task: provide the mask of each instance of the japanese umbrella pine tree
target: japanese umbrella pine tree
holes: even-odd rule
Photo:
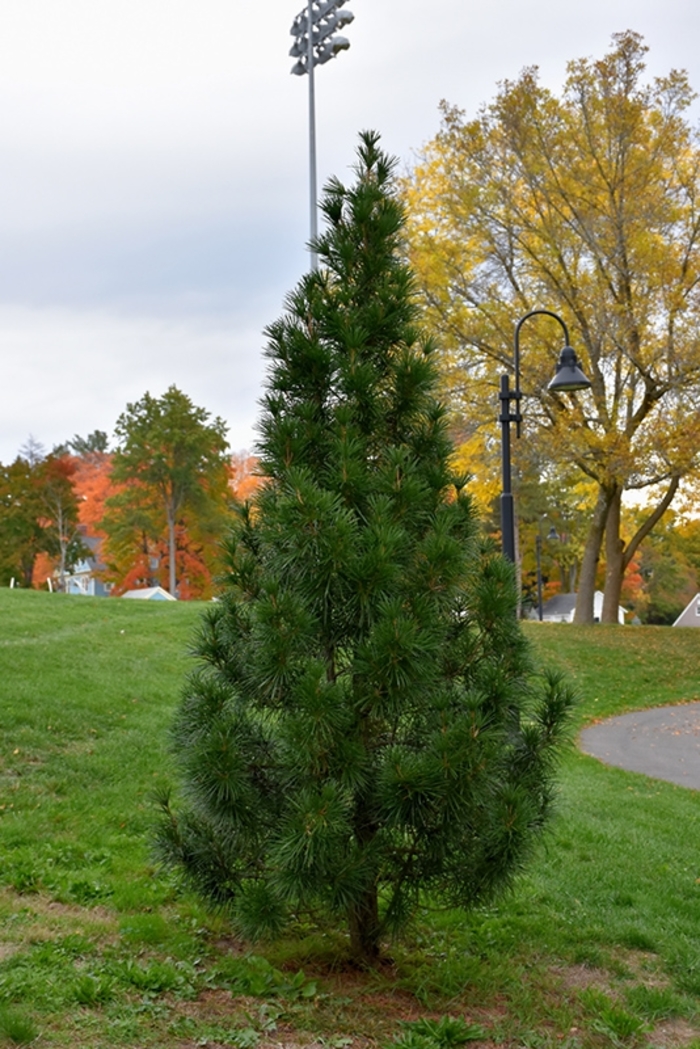
[[[570,692],[554,677],[536,678],[516,617],[512,568],[479,537],[464,484],[451,473],[444,407],[437,399],[433,346],[419,328],[411,274],[402,261],[403,210],[393,191],[393,162],[380,150],[375,133],[362,134],[355,183],[349,188],[331,180],[322,203],[328,231],[317,241],[320,269],[305,276],[288,299],[284,316],[267,330],[270,369],[260,429],[262,487],[242,513],[230,545],[228,585],[221,600],[205,613],[197,646],[199,665],[188,681],[173,733],[183,786],[182,809],[164,799],[158,842],[161,856],[180,869],[205,897],[228,908],[238,928],[249,936],[274,935],[299,914],[346,923],[354,958],[369,965],[377,958],[383,936],[401,931],[421,900],[463,907],[482,901],[513,881],[551,809],[554,759],[571,702]]]

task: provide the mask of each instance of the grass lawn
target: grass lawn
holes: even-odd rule
[[[406,943],[388,946],[386,963],[374,974],[354,972],[343,965],[343,941],[300,928],[295,939],[254,951],[237,942],[221,917],[207,913],[169,876],[152,868],[148,844],[153,788],[170,780],[166,737],[188,662],[187,646],[201,606],[70,597],[0,589],[0,1043],[69,1047],[302,1047],[332,1048],[401,1045],[406,1049],[446,1049],[461,1044],[512,1049],[700,1046],[700,794],[603,766],[572,748],[562,767],[559,815],[512,897],[472,914],[424,912]],[[566,669],[582,692],[578,724],[640,707],[700,698],[700,630],[528,624],[527,629],[542,660]]]

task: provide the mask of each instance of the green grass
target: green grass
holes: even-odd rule
[[[233,938],[222,916],[209,914],[170,877],[152,866],[148,842],[154,788],[171,780],[166,737],[188,663],[187,649],[201,605],[156,604],[0,590],[0,1045],[174,1047],[303,1045],[335,1047],[398,1045],[408,1049],[444,1049],[461,1044],[518,1049],[690,1046],[700,1049],[700,794],[605,766],[571,748],[563,763],[558,816],[511,897],[473,914],[422,912],[407,942],[388,946],[388,959],[376,974],[356,973],[343,965],[343,938],[304,928],[283,943],[253,951]],[[577,725],[621,711],[700,697],[700,631],[659,628],[587,628],[533,624],[526,627],[542,659],[566,669],[582,693]]]

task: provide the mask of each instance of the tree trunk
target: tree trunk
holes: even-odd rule
[[[609,507],[606,525],[605,541],[606,572],[603,607],[601,618],[602,623],[617,624],[619,620],[619,609],[624,571],[624,544],[620,536],[621,505],[622,493],[618,487],[615,492]]]
[[[176,554],[175,531],[175,518],[170,508],[168,508],[167,518],[168,532],[169,568],[169,591],[172,596],[176,596]]]
[[[679,485],[679,477],[675,476],[670,479],[668,487],[663,497],[626,546],[620,536],[621,490],[617,491],[611,503],[606,529],[606,559],[607,563],[602,622],[617,623],[624,573],[642,542],[651,532],[673,501]]]
[[[21,569],[22,585],[26,588],[31,588],[33,579],[34,567],[36,559],[36,555],[31,555],[21,561]]]
[[[574,622],[581,624],[592,624],[594,620],[594,606],[595,580],[600,551],[609,507],[613,496],[613,491],[602,486],[599,489],[596,505],[588,534],[579,576],[579,583]]]
[[[377,890],[376,885],[371,885],[365,891],[360,901],[348,909],[348,917],[351,949],[354,961],[364,967],[373,967],[377,962],[379,955],[379,926]]]
[[[567,593],[576,593],[577,562],[573,562],[568,569],[568,574]]]
[[[68,541],[65,531],[64,524],[64,517],[61,506],[59,505],[56,512],[56,525],[58,534],[59,548],[59,565],[58,569],[59,579],[59,589],[63,594],[66,589],[66,568]]]

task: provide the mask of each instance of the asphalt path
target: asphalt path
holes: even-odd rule
[[[677,784],[695,790],[700,790],[700,702],[648,709],[615,717],[584,729],[579,736],[579,745],[583,752],[613,766]]]

